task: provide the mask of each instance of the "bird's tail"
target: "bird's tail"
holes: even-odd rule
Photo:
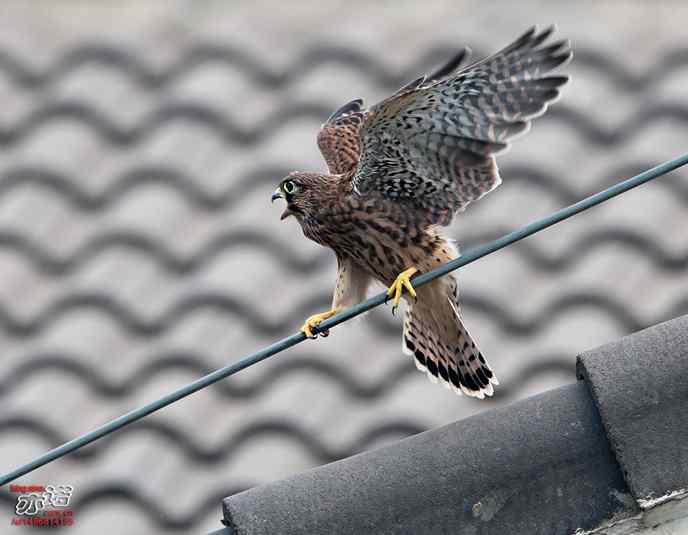
[[[440,382],[455,392],[482,399],[493,394],[493,385],[499,385],[496,377],[464,325],[459,311],[456,294],[456,282],[452,277],[445,277],[449,280],[436,285],[431,284],[418,289],[418,301],[408,305],[404,323],[402,349],[404,353],[412,355],[417,368],[426,373],[432,382]]]

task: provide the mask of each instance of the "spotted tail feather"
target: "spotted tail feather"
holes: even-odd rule
[[[405,317],[402,348],[404,353],[411,355],[417,368],[426,373],[432,382],[439,382],[456,392],[481,399],[494,393],[493,386],[500,384],[477,346],[464,326],[453,296],[437,306],[430,306],[419,299],[418,303],[410,304]]]

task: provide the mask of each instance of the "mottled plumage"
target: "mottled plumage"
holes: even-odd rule
[[[288,200],[283,218],[294,214],[308,238],[335,251],[339,266],[332,311],[311,317],[303,327],[306,334],[324,318],[365,298],[367,286],[374,279],[388,286],[410,287],[408,276],[414,271],[425,272],[458,256],[454,247],[440,234],[439,227],[450,224],[454,215],[501,183],[494,156],[508,147],[509,140],[528,129],[531,119],[544,112],[548,104],[559,96],[558,88],[568,80],[563,76],[545,76],[572,56],[567,41],[544,45],[553,28],[538,32],[535,27],[500,52],[468,66],[460,67],[468,53],[464,50],[434,74],[416,79],[383,101],[365,110],[361,99],[353,100],[336,111],[323,125],[317,141],[331,174],[294,172],[284,179],[273,196]],[[449,275],[417,289],[417,300],[405,295],[407,303],[402,348],[429,377],[457,391],[481,398],[492,393],[496,378],[464,326],[459,310],[456,278]]]

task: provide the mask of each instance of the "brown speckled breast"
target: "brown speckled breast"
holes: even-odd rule
[[[303,231],[306,236],[319,244],[332,248],[338,256],[351,258],[368,273],[385,285],[391,284],[400,272],[412,266],[421,267],[432,267],[427,264],[434,256],[435,251],[447,243],[434,230],[418,218],[416,211],[374,195],[362,198],[353,193],[326,200],[317,212],[303,221]]]

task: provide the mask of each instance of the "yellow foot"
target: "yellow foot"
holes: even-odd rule
[[[301,327],[300,330],[302,332],[309,338],[314,339],[318,337],[312,333],[312,329],[317,326],[323,321],[337,314],[340,309],[332,309],[332,310],[318,314],[313,315],[309,317]],[[329,335],[329,331],[324,331],[320,333],[323,337]]]
[[[388,288],[387,293],[388,298],[393,296],[393,310],[398,307],[404,288],[407,290],[412,297],[416,298],[416,292],[411,284],[410,279],[414,274],[418,272],[417,268],[412,267],[399,274],[393,284]]]

